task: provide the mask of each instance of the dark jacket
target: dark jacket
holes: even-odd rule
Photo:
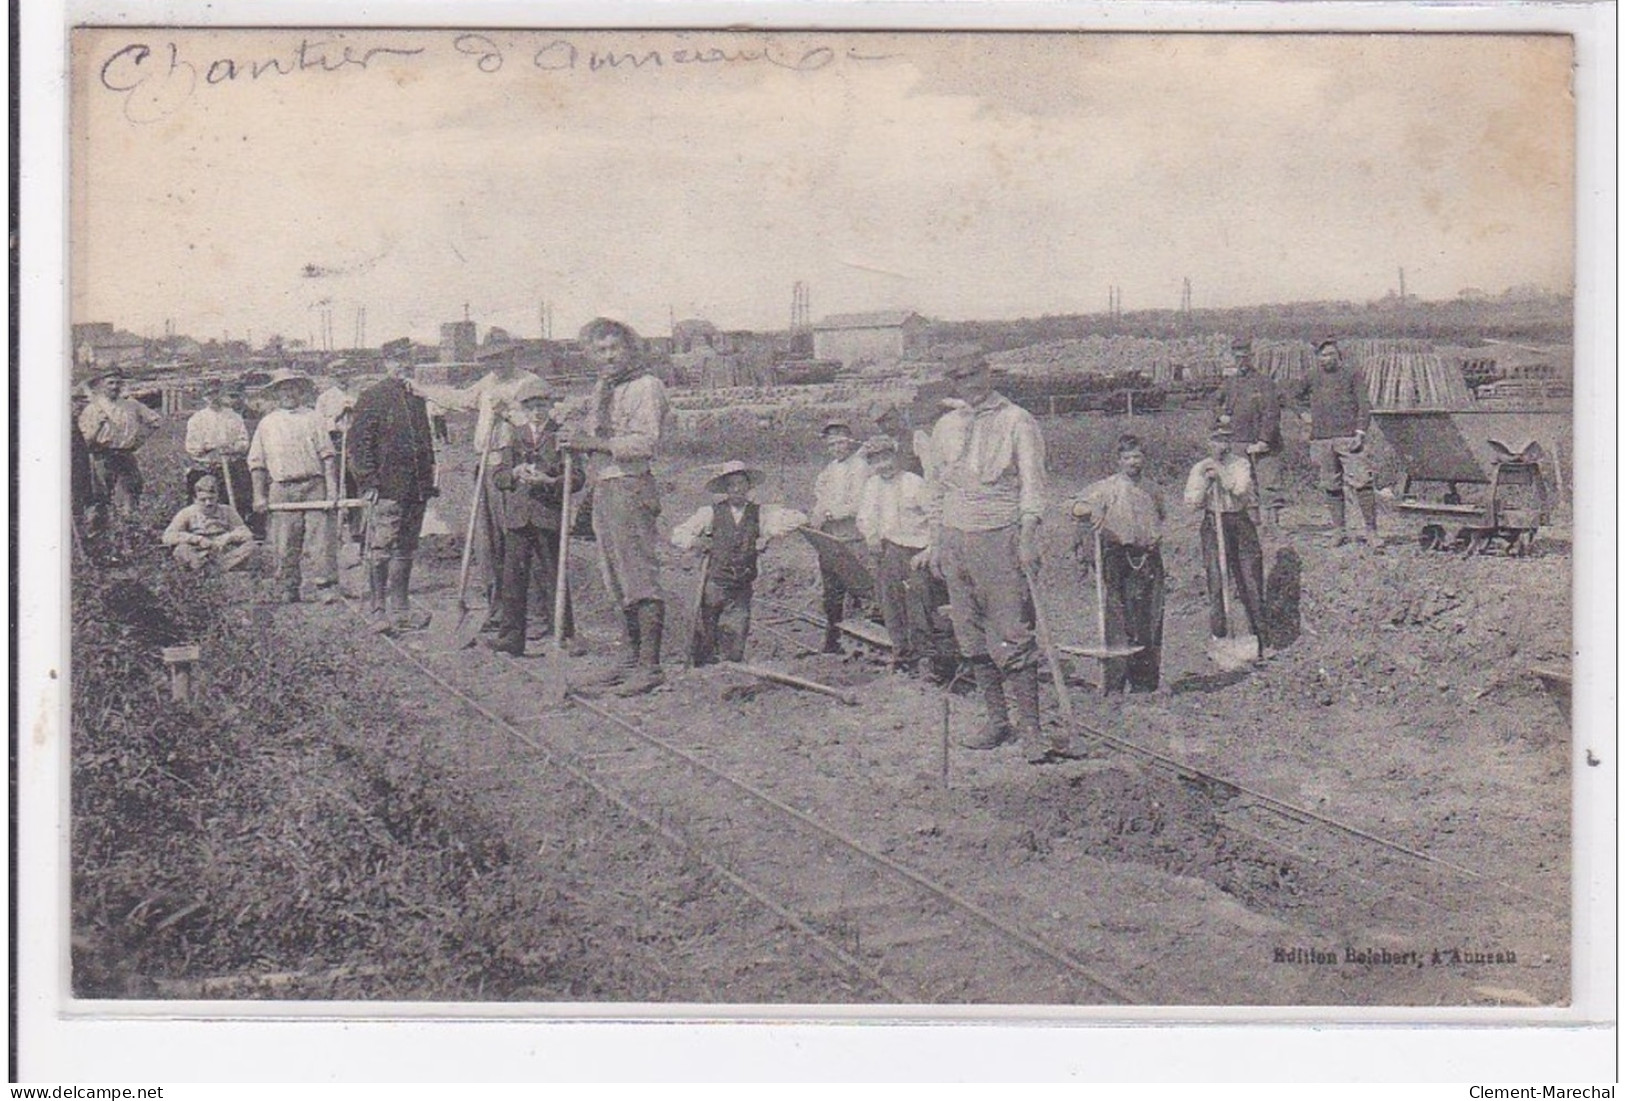
[[[760,533],[760,511],[758,503],[750,502],[744,506],[740,520],[736,524],[731,506],[723,499],[713,504],[712,538],[708,575],[709,580],[725,586],[737,586],[753,582],[757,578],[758,544]]]
[[[1237,447],[1242,448],[1259,441],[1265,442],[1272,452],[1281,452],[1283,445],[1281,427],[1281,397],[1277,386],[1269,376],[1255,370],[1242,374],[1236,374],[1225,380],[1218,394],[1216,406],[1219,413],[1229,416]]]
[[[1363,373],[1346,362],[1340,362],[1334,369],[1327,370],[1317,365],[1311,366],[1309,373],[1296,390],[1299,401],[1307,400],[1312,421],[1311,438],[1317,440],[1345,438],[1368,428],[1371,414],[1369,398]]]
[[[541,484],[521,482],[513,473],[516,466],[530,465],[555,478],[561,478],[564,466],[563,456],[556,446],[557,425],[550,421],[543,426],[527,425],[514,429],[510,445],[500,449],[493,456],[492,483],[503,495],[503,523],[506,529],[516,530],[528,527],[558,531],[562,522],[563,483]],[[585,484],[585,473],[580,462],[572,465],[572,494],[578,493]]]
[[[423,501],[433,495],[434,448],[424,399],[411,393],[401,379],[387,378],[364,391],[357,400],[349,436],[348,467],[360,492],[376,491],[379,498],[400,501]]]

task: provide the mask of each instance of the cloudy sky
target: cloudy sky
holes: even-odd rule
[[[809,284],[813,314],[904,306],[952,320],[1100,311],[1115,284],[1127,309],[1176,306],[1188,276],[1197,308],[1305,299],[1381,297],[1406,269],[1407,289],[1429,299],[1529,282],[1565,289],[1573,279],[1574,140],[1570,42],[1563,37],[998,34],[783,35],[260,31],[196,32],[78,30],[73,52],[73,317],[158,334],[167,320],[193,336],[311,337],[327,308],[339,346],[350,344],[363,305],[369,345],[401,334],[434,341],[440,322],[463,316],[535,336],[540,301],[552,302],[557,336],[603,312],[661,334],[671,317],[704,316],[725,327],[784,327],[795,281]]]

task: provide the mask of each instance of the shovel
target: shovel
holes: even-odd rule
[[[1094,529],[1094,543],[1095,585],[1097,600],[1097,622],[1099,645],[1090,647],[1060,646],[1060,650],[1071,655],[1097,658],[1103,661],[1125,658],[1141,651],[1145,647],[1138,645],[1111,646],[1108,639],[1106,621],[1106,607],[1103,574],[1103,551],[1102,528],[1098,523]],[[1102,694],[1106,689],[1106,679],[1103,672],[1101,684]]]
[[[705,588],[708,582],[710,559],[710,553],[708,549],[702,554],[696,591],[689,609],[691,613],[689,635],[685,658],[687,667],[693,669],[695,662],[695,652],[698,640]]]
[[[1224,672],[1233,672],[1252,666],[1260,654],[1258,637],[1252,633],[1236,634],[1234,613],[1230,596],[1230,583],[1225,534],[1222,521],[1223,514],[1218,505],[1218,488],[1216,484],[1211,495],[1221,578],[1221,598],[1226,624],[1227,636],[1210,638],[1207,648],[1208,657]]]
[[[228,460],[223,454],[219,459],[220,478],[224,487],[224,492],[228,503],[234,511],[240,512],[235,489],[231,480]]]
[[[479,517],[492,442],[495,433],[493,429],[488,434],[477,465],[473,489],[473,497],[465,534],[465,541],[460,564],[457,603],[459,615],[452,634],[451,649],[460,650],[472,646],[478,636],[483,620],[468,603],[467,594],[474,538]]]

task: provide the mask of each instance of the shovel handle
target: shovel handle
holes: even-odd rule
[[[491,448],[491,441],[495,433],[493,427],[488,433],[477,464],[469,517],[465,531],[465,541],[461,558],[458,589],[458,605],[460,610],[467,612],[467,587],[472,555],[472,545],[483,496],[485,479]]]
[[[563,454],[563,487],[561,511],[562,518],[558,552],[558,566],[554,598],[553,621],[555,648],[561,651],[565,648],[564,631],[565,615],[568,599],[568,564],[571,532],[573,527],[571,482],[573,477],[573,453],[566,450]]]
[[[1021,571],[1034,612],[1036,635],[1050,668],[1061,712],[1069,727],[1073,720],[1072,702],[1065,683],[1065,678],[1057,652],[1048,629],[1047,617],[1037,596],[1036,586],[1030,572],[1024,566]]]

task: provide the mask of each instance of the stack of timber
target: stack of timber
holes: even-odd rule
[[[992,366],[1013,376],[1122,375],[1139,374],[1162,386],[1176,381],[1216,377],[1229,362],[1230,337],[1220,334],[1166,340],[1122,335],[1100,335],[1042,343],[990,355]]]
[[[1472,407],[1473,399],[1457,361],[1442,358],[1429,342],[1414,340],[1366,340],[1343,341],[1342,348],[1346,360],[1363,370],[1372,407],[1379,409],[1458,409]]]

